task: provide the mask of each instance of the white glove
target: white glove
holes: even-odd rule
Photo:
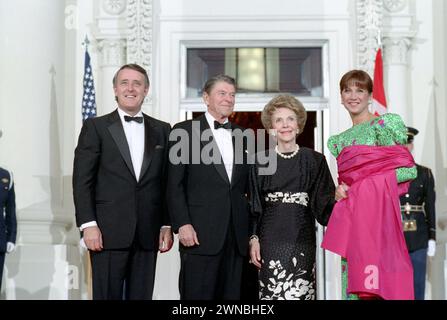
[[[85,249],[89,249],[88,248],[85,243],[84,238],[81,238],[79,243],[81,248]]]
[[[427,256],[432,257],[435,255],[436,249],[436,241],[431,239],[428,242]]]
[[[15,247],[15,244],[11,242],[7,242],[7,253],[12,253],[10,252],[14,251]]]

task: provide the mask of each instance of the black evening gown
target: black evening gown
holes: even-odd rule
[[[259,165],[253,166],[250,176],[252,225],[252,233],[258,235],[260,241],[262,265],[259,275],[259,299],[276,300],[306,300],[315,299],[316,295],[315,265],[316,257],[316,232],[315,219],[321,224],[326,226],[334,204],[335,187],[326,161],[323,155],[308,148],[301,147],[297,155],[287,160],[277,155],[277,171],[272,175],[259,175]]]

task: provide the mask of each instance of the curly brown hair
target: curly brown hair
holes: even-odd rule
[[[307,117],[307,113],[303,105],[299,100],[292,96],[287,94],[282,94],[277,96],[276,96],[269,101],[264,108],[261,115],[261,120],[263,125],[266,130],[272,129],[272,117],[275,111],[280,108],[286,108],[292,111],[296,114],[299,133],[300,135],[303,131],[306,123]]]

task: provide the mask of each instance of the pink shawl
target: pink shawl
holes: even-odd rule
[[[349,185],[348,198],[339,201],[334,207],[321,247],[346,258],[348,266],[348,292],[359,294],[360,298],[378,296],[384,299],[414,299],[413,282],[413,270],[403,234],[399,202],[399,195],[408,191],[409,182],[398,184],[395,169],[401,167],[411,167],[415,165],[412,156],[405,146],[367,146],[359,145],[344,148],[337,158],[339,173],[339,183],[344,182]]]

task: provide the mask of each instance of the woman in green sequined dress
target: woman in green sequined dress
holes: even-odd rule
[[[376,116],[370,112],[368,107],[370,102],[373,86],[372,80],[366,72],[359,70],[352,70],[345,74],[340,81],[340,90],[342,103],[349,113],[353,124],[351,128],[337,135],[331,136],[328,141],[328,147],[332,154],[337,157],[345,147],[355,145],[388,146],[406,143],[406,127],[400,116],[396,114],[388,113],[381,116]],[[355,294],[348,294],[347,289],[347,280],[348,276],[347,263],[346,259],[342,257],[342,300],[356,300],[360,298]],[[400,168],[396,169],[397,180],[399,183],[416,178],[417,172],[415,166],[411,168]],[[336,188],[336,201],[348,197],[349,186],[343,183]]]

